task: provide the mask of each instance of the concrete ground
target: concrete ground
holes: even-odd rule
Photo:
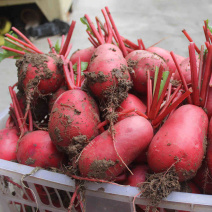
[[[147,48],[148,47],[162,39],[167,38],[157,45],[171,51],[186,57],[188,56],[188,41],[180,30],[186,29],[198,46],[204,43],[204,36],[202,28],[203,20],[208,19],[212,21],[212,17],[211,13],[212,9],[212,0],[171,0],[131,0],[133,1],[125,0],[75,0],[73,3],[73,11],[71,15],[71,20],[76,20],[77,22],[72,39],[73,46],[72,53],[77,49],[85,48],[91,46],[87,38],[88,37],[85,31],[86,27],[78,20],[87,13],[94,22],[95,15],[99,17],[103,20],[101,9],[108,5],[120,33],[120,34],[135,42],[138,38],[142,38]],[[9,59],[5,59],[0,65],[0,111],[2,111],[9,105],[11,101],[8,90],[8,86],[14,84],[17,80],[15,62],[15,60]],[[36,40],[32,42],[41,50],[48,53],[48,44],[45,38],[43,39]],[[58,35],[51,38],[54,44],[57,39],[61,39]]]

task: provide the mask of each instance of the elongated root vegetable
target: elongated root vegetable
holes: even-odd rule
[[[166,171],[170,166],[174,165],[180,181],[191,179],[196,173],[196,172],[201,165],[203,159],[206,146],[206,139],[208,124],[208,119],[206,113],[200,108],[196,106],[192,105],[184,105],[175,111],[172,115],[159,130],[153,139],[149,147],[148,152],[148,163],[151,169],[155,172],[161,172]]]
[[[129,75],[127,63],[120,50],[118,47],[112,44],[103,44],[98,47],[95,50],[93,54],[86,74],[86,79],[87,77],[89,87],[94,95],[99,98],[105,98],[107,94],[106,91],[111,91],[110,94],[111,94],[114,87],[121,87],[121,85],[124,89],[125,87],[130,86],[130,75]],[[128,91],[131,88],[129,87]]]
[[[143,103],[139,98],[132,94],[128,94],[128,96],[120,105],[117,109],[116,112],[120,113],[124,110],[130,109],[134,108],[134,109],[139,111],[140,112],[145,113],[146,111],[146,105],[144,104]],[[130,112],[132,113],[129,113],[125,115],[118,117],[117,121],[120,121],[127,117],[135,115],[138,115],[134,112]]]
[[[20,135],[19,142],[15,145],[19,148],[15,149],[17,150],[16,157],[17,155],[17,160],[19,163],[31,166],[36,167],[36,166],[44,168],[54,167],[59,168],[61,164],[63,157],[63,155],[57,151],[56,147],[54,145],[51,140],[48,132],[44,131],[37,131],[29,132],[33,130],[33,123],[31,111],[28,113],[29,121],[29,130],[26,125],[23,121],[23,115],[21,111],[20,107],[13,91],[11,87],[9,87],[9,90],[12,98],[14,109],[15,114],[17,119],[18,126],[20,130]]]
[[[92,178],[105,179],[109,180],[113,179],[121,173],[122,173],[126,166],[132,162],[139,154],[143,150],[148,146],[153,136],[153,130],[151,124],[145,118],[138,116],[133,116],[125,119],[119,122],[114,125],[114,140],[111,135],[112,134],[108,130],[93,139],[84,149],[80,157],[79,162],[79,168],[81,175]]]
[[[51,140],[51,139],[48,132],[39,130],[38,131],[34,131],[23,136],[23,138],[21,139],[17,154],[17,158],[19,163],[27,165],[34,167],[38,166],[43,168],[47,168],[54,167],[59,168],[62,162],[63,156],[61,153],[59,153],[55,146]]]
[[[157,66],[159,69],[160,65],[163,69],[163,71],[168,71],[168,67],[164,59],[163,59],[159,56],[150,52],[143,50],[137,50],[128,54],[126,58],[127,62],[129,67],[133,68],[133,69],[135,73],[133,74],[132,75],[133,85],[133,89],[138,92],[142,93],[146,93],[147,89],[147,74],[148,70],[150,72],[150,76],[153,77]]]
[[[49,133],[51,138],[55,145],[62,147],[68,147],[72,142],[72,138],[79,136],[80,139],[83,135],[84,140],[87,145],[87,140],[91,139],[99,134],[97,127],[100,121],[99,118],[99,111],[95,101],[93,98],[76,86],[70,77],[70,75],[67,64],[65,64],[64,69],[65,75],[69,90],[61,94],[54,104],[50,115],[49,126],[48,124],[49,129]],[[80,59],[78,62],[78,71],[77,80],[78,84],[82,84],[80,82],[81,78],[80,73]],[[72,65],[71,66],[71,72],[73,72]]]
[[[19,137],[18,136],[18,131],[17,129],[13,127],[14,128],[7,128],[0,130],[0,159],[2,159],[10,161],[15,161],[17,160],[16,155],[16,150],[17,142]]]
[[[79,59],[83,62],[87,62],[89,63],[94,52],[95,49],[92,45],[91,47],[84,49],[80,49],[73,53],[71,57],[70,56],[70,61],[71,61],[73,65],[77,63],[79,58],[81,58]]]

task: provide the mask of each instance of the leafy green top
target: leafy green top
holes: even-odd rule
[[[10,58],[11,57],[15,59],[19,59],[20,57],[20,55],[14,52],[9,51],[5,50],[4,49],[2,53],[0,53],[0,63],[3,59],[8,58]],[[5,40],[4,46],[18,50],[24,51],[22,50],[23,49],[19,47],[14,44],[10,43],[9,41]],[[19,37],[12,31],[11,31],[8,33],[17,38]]]

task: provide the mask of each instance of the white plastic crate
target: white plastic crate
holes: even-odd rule
[[[27,182],[28,186],[33,190],[36,197],[39,209],[40,212],[45,212],[46,210],[54,212],[58,212],[67,211],[65,202],[66,198],[68,203],[75,188],[75,181],[65,175],[44,170],[40,170],[33,175],[24,178],[24,182]],[[29,193],[23,187],[20,181],[23,175],[30,173],[34,168],[8,161],[0,160],[0,204],[3,208],[3,212],[12,212],[21,211],[25,212],[32,211],[36,211],[36,203],[30,198]],[[85,197],[86,212],[133,212],[133,198],[140,192],[138,188],[127,186],[121,186],[103,183],[92,183],[88,182],[84,184],[86,188]],[[159,207],[163,208],[199,212],[212,212],[212,195],[206,195],[194,194],[179,192],[172,192],[168,197],[161,201]],[[46,192],[45,205],[42,201],[35,188],[35,184],[40,185]],[[4,112],[0,113],[0,129],[4,128],[7,117],[8,117],[6,109]],[[150,201],[148,199],[137,197],[135,203],[143,205],[148,205]],[[10,183],[6,184],[4,179],[5,175],[22,187],[20,188]],[[60,202],[55,208],[55,202]],[[51,194],[54,193],[54,202]],[[31,208],[29,211],[26,206]],[[52,191],[48,191],[50,187]]]

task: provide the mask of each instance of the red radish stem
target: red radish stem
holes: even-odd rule
[[[23,124],[21,120],[22,118],[18,111],[18,109],[14,95],[14,94],[13,90],[11,86],[9,86],[9,91],[12,99],[13,105],[15,112],[17,118],[18,126],[21,132],[21,134],[20,138],[22,137],[24,133],[28,131],[28,130],[25,124]]]
[[[134,51],[134,50],[128,47],[126,47],[126,48],[128,52],[129,53],[133,51]]]
[[[163,72],[163,68],[161,65],[159,68],[158,76],[155,89],[153,98],[151,108],[149,114],[149,118],[152,119],[154,118],[155,110],[156,112],[156,107],[158,99],[159,92],[160,88],[160,85],[162,77]]]
[[[17,106],[18,112],[20,115],[20,117],[23,117],[23,115],[22,111],[20,107],[20,105],[17,98],[15,91],[13,89],[13,95],[15,102]]]
[[[24,46],[25,46],[34,51],[40,54],[44,54],[43,53],[32,46],[26,43],[11,35],[7,33],[7,34],[4,35],[7,37],[8,37],[13,40],[16,41]]]
[[[64,73],[67,84],[68,89],[71,90],[76,89],[76,87],[74,83],[73,82],[70,77],[67,76],[69,76],[69,72],[67,64],[63,64]],[[73,63],[69,62],[71,71],[72,74],[73,71],[72,64]],[[62,58],[64,62],[64,57],[62,57]]]
[[[168,88],[167,95],[166,102],[170,99],[172,88],[172,83],[170,81]],[[173,80],[173,77],[170,79]]]
[[[76,22],[77,21],[72,21],[71,26],[70,26],[66,40],[60,54],[64,56],[66,53],[71,39],[73,32]]]
[[[138,39],[138,43],[140,47],[141,44],[143,50],[146,50],[145,46],[142,39]]]
[[[8,176],[4,176],[4,179],[8,182],[16,186],[21,189],[22,189],[22,186],[18,184],[11,180]]]
[[[208,22],[204,21],[204,25],[203,28],[206,40],[206,41],[210,43],[208,32],[207,23]]]
[[[114,185],[119,185],[119,186],[121,185],[110,181],[104,180],[93,178],[88,178],[79,176],[73,175],[67,172],[66,174],[65,172],[65,174],[74,179],[77,180],[87,181],[92,182],[102,183],[106,183]]]
[[[174,53],[173,52],[172,50],[170,53],[175,64],[178,72],[180,76],[182,83],[184,87],[185,91],[188,91],[188,87],[183,74],[182,75],[182,71],[177,61]],[[188,103],[191,104],[192,104],[192,101],[190,96],[188,96]]]
[[[94,34],[100,45],[104,43],[104,41],[102,37],[100,35],[96,29],[94,25],[87,14],[86,13],[84,17],[87,19],[87,20],[89,24],[91,29]]]
[[[65,39],[65,35],[62,35],[61,44],[60,50],[59,53],[60,55],[63,48]]]
[[[100,24],[99,19],[96,17],[95,17],[97,25],[98,31],[101,37],[104,38],[104,36],[103,36]]]
[[[208,51],[210,45],[209,42],[205,42],[205,44]]]
[[[33,53],[35,52],[29,49],[24,47],[25,46],[22,46],[19,44],[15,42],[8,38],[5,38],[5,40],[17,46],[18,47],[22,48],[22,49],[31,53]]]
[[[122,36],[121,37],[121,38],[125,44],[129,46],[131,48],[135,50],[139,48],[139,46],[127,39]]]
[[[81,83],[81,65],[80,58],[78,59],[77,68],[77,73],[76,86],[78,87],[82,86],[80,85]]]
[[[49,46],[53,53],[56,53],[55,48],[54,48],[50,39],[51,38],[47,38],[47,40],[49,44]]]
[[[104,18],[105,19],[108,31],[108,37],[106,41],[106,43],[111,43],[112,41],[113,34],[112,31],[111,26],[110,26],[108,18],[106,13],[102,8],[101,12],[102,11]]]
[[[197,68],[196,63],[195,48],[194,43],[190,43],[189,50],[190,63],[191,71],[192,86],[193,92],[192,96],[193,100],[193,104],[199,106],[200,102],[199,103],[199,99],[200,91],[199,93],[200,88],[198,87],[198,83]]]
[[[156,125],[162,121],[170,112],[174,109],[185,99],[192,93],[190,90],[188,90],[173,103],[172,103],[170,107],[169,107],[162,113],[152,121],[153,126],[154,125]]]
[[[42,53],[40,54],[44,53],[40,51],[27,37],[20,32],[17,28],[13,27],[12,28],[13,32],[14,31],[21,37],[31,46],[39,52],[37,53]]]
[[[118,31],[114,21],[108,8],[109,7],[105,7],[105,9],[107,13],[109,18],[114,30],[119,42],[119,46],[123,53],[124,57],[128,56],[127,55],[127,51],[123,42]]]
[[[206,59],[205,72],[203,78],[201,91],[200,96],[201,102],[201,106],[204,107],[206,100],[206,96],[209,83],[211,74],[211,64],[212,60],[211,62],[212,54],[212,45],[210,45],[208,49],[207,57]]]
[[[90,38],[89,41],[91,38],[92,42],[90,41],[91,42],[94,46],[98,46],[98,44],[93,37],[90,32],[91,31],[86,31]],[[93,43],[94,43],[95,44],[93,44]]]
[[[101,28],[104,32],[105,36],[102,34],[101,29],[99,33],[102,37],[103,38],[108,36],[108,32],[106,28],[99,18],[97,17],[95,17],[97,24],[97,26],[100,25],[100,30]]]
[[[29,110],[29,117],[28,115],[29,121],[29,131],[33,131],[33,122],[31,110]]]
[[[178,93],[182,85],[180,85],[182,84],[178,85],[177,89],[176,89],[170,98],[168,99],[167,100],[163,108],[159,114],[160,115],[165,111],[174,99]]]
[[[200,59],[199,70],[198,83],[198,87],[201,88],[201,83],[203,71],[203,64],[204,60],[203,62],[204,58],[204,45],[201,46]]]
[[[147,74],[147,115],[149,116],[150,109],[152,102],[152,80],[150,78],[150,72],[148,69]]]
[[[96,48],[98,47],[98,44],[97,46],[95,42],[94,44],[94,41],[89,37],[88,39],[92,45]]]
[[[72,48],[72,44],[69,45],[64,57],[67,58]]]
[[[72,62],[70,60],[69,64],[70,74],[71,81],[74,82],[74,74]]]
[[[159,98],[157,102],[157,105],[155,109],[154,116],[152,117],[156,118],[156,116],[157,116],[161,106],[163,100],[165,96],[165,94],[167,90],[170,80],[171,77],[173,72],[171,71],[170,71],[167,79],[163,89]]]
[[[74,206],[75,199],[76,199],[79,188],[79,185],[76,185],[75,190],[73,194],[68,208],[68,212],[71,212],[72,210],[73,204]]]
[[[187,38],[190,42],[193,42],[192,38],[191,38],[185,29],[182,30],[182,31]],[[199,54],[200,52],[199,48],[197,47],[195,43],[194,42],[196,52]]]
[[[134,112],[138,114],[138,115],[143,117],[147,119],[149,118],[146,116],[146,115],[139,111],[134,108],[130,109],[128,109],[124,110],[116,115],[119,117],[127,114]],[[110,123],[109,120],[106,120],[102,122],[97,126],[97,129],[101,129],[101,128]]]
[[[25,55],[25,52],[15,49],[9,47],[3,46],[1,48],[6,50],[11,51],[18,54]]]

